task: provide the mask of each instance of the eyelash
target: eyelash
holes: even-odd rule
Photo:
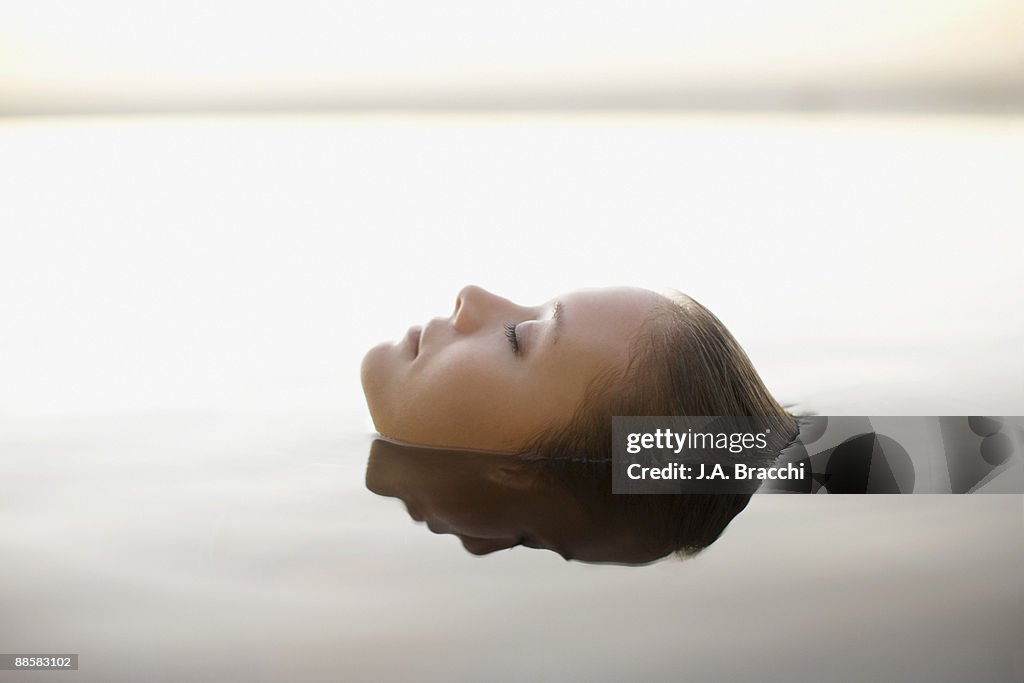
[[[512,323],[505,324],[505,335],[512,347],[515,354],[518,355],[520,351],[519,341],[516,332],[516,325]]]

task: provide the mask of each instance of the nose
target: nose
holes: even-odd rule
[[[453,324],[457,332],[470,332],[476,330],[486,323],[493,320],[500,314],[515,308],[513,303],[482,288],[474,285],[470,285],[461,289],[457,296],[453,320]]]

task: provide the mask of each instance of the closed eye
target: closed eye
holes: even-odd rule
[[[520,355],[520,347],[518,338],[516,332],[516,325],[513,323],[509,323],[505,325],[505,335],[512,347],[513,351],[516,355]]]

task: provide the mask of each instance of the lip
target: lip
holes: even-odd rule
[[[414,358],[418,356],[419,352],[422,329],[420,326],[413,326],[407,332],[405,340],[412,353]]]

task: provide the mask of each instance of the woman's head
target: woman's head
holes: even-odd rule
[[[629,361],[632,341],[644,332],[661,296],[643,289],[625,288],[574,291],[537,306],[522,306],[472,285],[459,291],[451,317],[433,319],[421,328],[414,327],[399,344],[381,344],[369,351],[362,364],[362,382],[374,422],[381,434],[411,443],[502,451],[517,451],[541,432],[568,423],[595,378],[624,370]]]
[[[667,296],[635,288],[577,290],[536,306],[522,306],[471,285],[459,292],[452,315],[411,329],[402,342],[380,344],[367,354],[362,365],[362,383],[376,428],[385,436],[415,444],[513,452],[529,451],[559,457],[601,457],[608,454],[612,415],[755,415],[789,419],[761,383],[745,354],[722,324],[704,308],[684,295]],[[792,433],[792,422],[780,423],[779,433]]]

